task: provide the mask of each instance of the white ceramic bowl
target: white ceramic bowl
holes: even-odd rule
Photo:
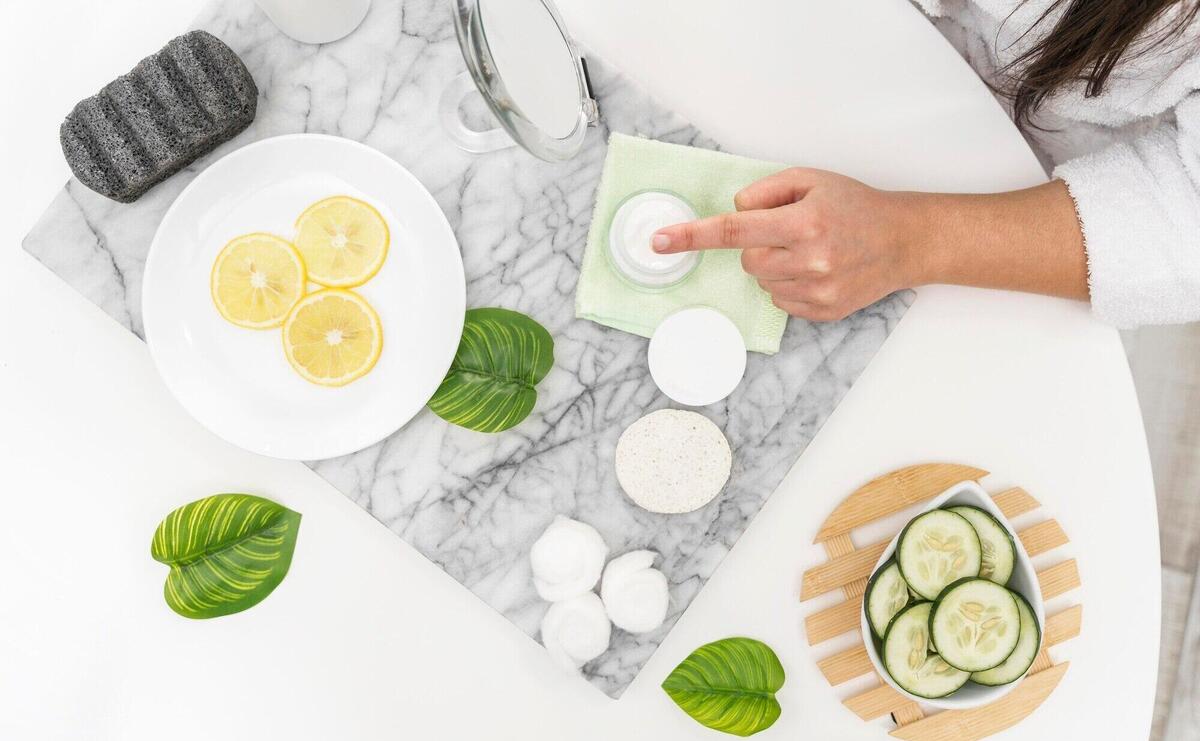
[[[923,512],[951,505],[974,505],[989,512],[1012,534],[1016,549],[1016,560],[1013,573],[1007,586],[1027,599],[1044,634],[1045,619],[1044,605],[1036,574],[1029,557],[1015,531],[989,495],[975,481],[964,481],[952,487],[934,499],[924,508]],[[877,672],[887,684],[904,696],[924,705],[942,709],[968,709],[988,704],[997,700],[1012,691],[1025,677],[1005,685],[990,687],[969,682],[950,696],[937,699],[927,699],[910,694],[895,684],[882,664],[866,614],[865,603],[860,615],[861,628],[868,656]],[[894,554],[899,537],[899,532],[885,550],[872,571],[873,574]]]

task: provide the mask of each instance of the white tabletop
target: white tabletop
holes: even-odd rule
[[[1158,539],[1153,488],[1137,402],[1118,337],[1075,303],[998,292],[928,288],[625,696],[615,703],[581,681],[566,681],[538,646],[302,465],[259,458],[224,444],[187,417],[157,379],[144,345],[20,251],[18,242],[68,174],[57,145],[57,123],[69,107],[183,29],[201,0],[9,3],[0,65],[3,87],[0,253],[0,457],[7,473],[0,505],[0,657],[0,736],[27,739],[123,739],[192,738],[393,739],[717,738],[678,711],[657,685],[675,664],[700,643],[737,633],[761,638],[777,650],[787,671],[780,721],[760,738],[883,739],[885,725],[859,722],[818,673],[803,634],[803,616],[815,608],[796,600],[802,570],[824,558],[811,541],[822,518],[854,486],[890,468],[933,459],[968,462],[997,472],[989,486],[1018,482],[1043,502],[1069,533],[1085,586],[1068,597],[1085,604],[1083,634],[1053,652],[1073,665],[1045,706],[1002,738],[1144,738],[1151,716],[1159,633]],[[686,3],[560,1],[575,34],[735,152],[840,170],[883,186],[987,191],[1031,184],[1045,176],[997,103],[920,13],[901,0],[850,3],[693,1]],[[149,558],[150,535],[164,513],[193,498],[228,489],[265,493],[305,515],[291,573],[270,599],[240,615],[197,623],[167,610],[160,593],[166,569]]]

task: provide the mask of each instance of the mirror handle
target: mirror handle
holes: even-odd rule
[[[443,127],[457,146],[466,151],[474,153],[486,153],[514,146],[516,143],[505,130],[499,127],[483,131],[478,131],[468,128],[463,121],[460,111],[460,105],[468,94],[478,93],[475,83],[469,73],[464,72],[449,82],[443,92],[439,102],[439,114]]]

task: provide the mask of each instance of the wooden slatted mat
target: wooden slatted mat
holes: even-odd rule
[[[835,605],[808,615],[805,621],[807,641],[814,646],[853,630],[860,639],[853,647],[819,660],[818,667],[833,687],[868,674],[876,675],[878,686],[843,700],[846,707],[866,721],[890,714],[896,725],[891,736],[916,741],[972,741],[989,736],[1018,723],[1035,710],[1057,686],[1070,662],[1052,663],[1047,649],[1080,634],[1083,607],[1078,604],[1046,617],[1042,648],[1029,673],[1013,691],[995,702],[977,709],[937,711],[912,702],[883,682],[875,673],[862,640],[860,625],[863,595],[870,572],[891,538],[856,547],[850,535],[857,528],[933,498],[963,480],[979,480],[989,472],[966,465],[938,463],[917,465],[897,470],[866,483],[837,506],[821,527],[815,540],[825,548],[829,560],[805,571],[799,599],[804,600],[839,590],[844,599]],[[1030,557],[1054,551],[1069,540],[1056,520],[1043,519],[1016,532]],[[1038,572],[1039,585],[1046,601],[1081,586],[1075,559],[1062,559]],[[1021,488],[1011,488],[991,495],[996,504],[1009,520],[1039,510],[1040,504]]]

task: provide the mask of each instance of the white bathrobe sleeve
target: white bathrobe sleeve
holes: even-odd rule
[[[1084,236],[1093,311],[1100,319],[1124,329],[1144,324],[1167,324],[1200,320],[1200,92],[1193,92],[1175,107],[1175,122],[1164,121],[1158,128],[1127,143],[1118,143],[1098,152],[1067,161],[1054,170],[1054,177],[1064,180],[1074,200]]]

